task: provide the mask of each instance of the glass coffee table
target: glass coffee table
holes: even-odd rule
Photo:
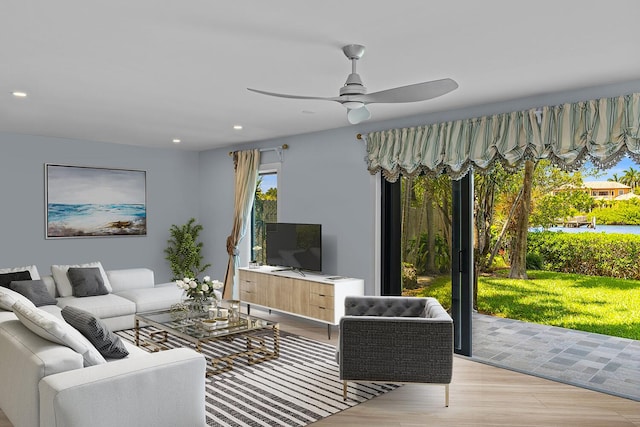
[[[233,359],[244,357],[250,365],[278,358],[279,354],[279,324],[274,322],[243,314],[233,321],[210,323],[207,315],[190,313],[188,317],[174,310],[161,310],[150,312],[135,314],[135,345],[149,348],[153,351],[169,349],[165,344],[169,334],[179,337],[194,344],[197,351],[202,353],[202,344],[221,340],[232,341],[237,338],[245,340],[244,350],[217,357],[211,357],[211,367],[207,368],[207,377],[233,369]],[[141,323],[154,326],[160,331],[151,332],[149,339],[141,340],[140,335]],[[264,331],[272,333],[272,340],[269,345],[265,336]]]

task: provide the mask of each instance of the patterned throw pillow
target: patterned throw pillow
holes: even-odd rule
[[[129,353],[121,339],[111,331],[107,327],[102,320],[94,316],[89,312],[71,306],[67,306],[62,309],[61,313],[64,319],[86,337],[105,358],[109,358],[118,359],[126,357]]]

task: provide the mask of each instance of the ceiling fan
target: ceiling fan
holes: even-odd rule
[[[254,89],[246,88],[250,91],[266,95],[285,98],[335,101],[347,108],[347,119],[352,124],[359,123],[370,118],[371,114],[365,105],[376,103],[402,103],[422,101],[441,96],[456,89],[459,85],[453,80],[448,78],[409,85],[385,90],[367,94],[367,90],[356,70],[356,63],[364,54],[365,46],[350,43],[342,48],[344,54],[352,63],[352,71],[347,78],[344,86],[340,88],[340,95],[336,97],[326,97],[304,96],[275,93]]]

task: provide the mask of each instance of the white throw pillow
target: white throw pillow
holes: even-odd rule
[[[104,285],[110,294],[113,290],[104,269],[100,261],[88,263],[75,265],[52,265],[51,268],[52,275],[54,279],[58,293],[62,297],[68,297],[73,295],[73,289],[68,277],[67,274],[69,268],[99,268],[103,281]]]
[[[0,309],[8,311],[12,311],[12,307],[15,303],[15,302],[19,301],[26,305],[35,309],[35,305],[27,298],[21,294],[8,288],[0,286]]]
[[[64,321],[49,313],[34,307],[32,308],[18,300],[13,306],[14,313],[23,325],[39,336],[52,342],[69,347],[83,356],[84,366],[91,366],[106,363],[105,359],[98,351],[80,332]]]
[[[17,267],[5,268],[1,268],[0,270],[0,274],[15,272],[24,271],[29,271],[32,280],[39,280],[40,278],[36,265],[28,265],[30,266]]]

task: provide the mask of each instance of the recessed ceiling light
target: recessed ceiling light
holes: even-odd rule
[[[235,130],[242,130],[243,128],[243,126],[241,125],[234,125],[233,128]]]
[[[182,140],[175,138],[171,141],[175,144],[178,144],[182,142],[180,141]]]
[[[22,91],[13,91],[12,94],[14,97],[23,98],[27,97],[27,93]]]

